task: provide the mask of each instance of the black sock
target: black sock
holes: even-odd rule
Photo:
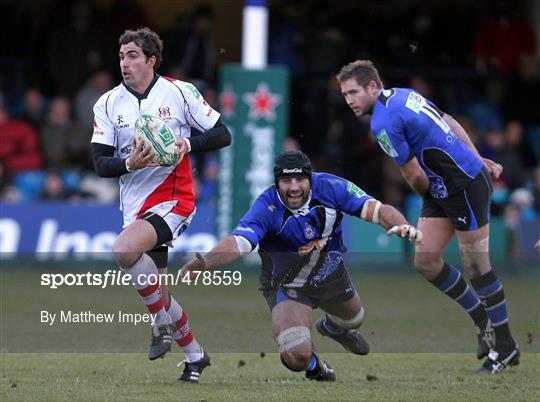
[[[480,327],[482,322],[487,318],[486,312],[480,300],[473,290],[468,286],[460,272],[454,267],[448,263],[444,263],[442,271],[430,282],[448,296],[460,304],[464,310],[468,313],[475,324]]]
[[[509,327],[508,322],[507,305],[503,288],[501,283],[498,279],[496,274],[492,270],[470,281],[478,294],[491,321],[495,334],[495,345],[496,349],[506,349],[513,348],[515,343],[512,337]]]

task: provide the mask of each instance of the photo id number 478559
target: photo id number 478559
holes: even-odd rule
[[[185,285],[222,286],[231,286],[229,285],[237,286],[241,284],[242,280],[242,275],[240,271],[221,271],[215,270],[213,271],[192,271],[190,275],[184,275],[181,280]]]

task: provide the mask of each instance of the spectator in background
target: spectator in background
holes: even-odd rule
[[[76,121],[83,131],[90,138],[93,131],[93,127],[92,123],[94,118],[93,110],[93,106],[102,94],[112,88],[112,78],[110,73],[104,70],[100,70],[93,74],[84,85],[77,91],[74,102]]]
[[[9,179],[16,173],[23,170],[34,170],[42,168],[42,157],[39,148],[38,134],[34,128],[23,120],[13,119],[8,113],[5,107],[3,95],[0,95],[0,168],[2,183],[4,178]]]
[[[169,33],[164,36],[167,43],[171,43],[171,47],[164,56],[167,61],[168,70],[174,69],[176,76],[182,80],[202,80],[211,84],[215,84],[216,74],[216,48],[211,36],[211,32],[213,21],[213,10],[207,5],[200,5],[195,8],[187,22],[184,20],[183,16],[179,16]]]
[[[197,203],[209,205],[213,207],[217,207],[217,186],[219,166],[218,160],[214,157],[210,157],[206,159],[205,164],[202,168],[202,173],[194,183],[194,187],[197,198]]]
[[[286,137],[283,144],[283,151],[294,150],[300,150],[300,145],[298,141],[294,138],[290,137]]]
[[[68,99],[64,97],[56,97],[51,101],[46,121],[41,130],[40,135],[45,164],[46,168],[63,169],[75,167],[89,166],[89,154],[88,137],[83,134],[80,129],[71,119],[71,105]]]
[[[485,158],[491,159],[502,165],[504,168],[503,172],[498,180],[502,180],[505,182],[508,189],[513,190],[522,186],[525,178],[524,173],[523,166],[518,154],[515,153],[509,146],[502,130],[498,129],[493,129],[485,134],[484,140],[479,149],[480,154]]]
[[[534,196],[530,190],[523,188],[519,188],[510,194],[509,202],[504,213],[505,226],[510,229],[510,252],[513,257],[518,257],[519,249],[518,243],[519,235],[518,235],[522,226],[534,221],[538,219],[538,214],[534,207]]]
[[[46,176],[44,181],[42,190],[40,196],[41,200],[54,201],[58,201],[67,199],[69,195],[65,189],[63,181],[59,173],[55,171],[50,171]]]
[[[95,29],[97,21],[95,11],[90,2],[82,0],[76,0],[67,6],[61,2],[57,4],[57,12],[54,16],[57,24],[52,32],[46,56],[48,70],[53,82],[55,91],[59,94],[66,96],[73,96],[77,90],[83,84],[85,79],[93,72],[107,64],[104,55],[108,55],[108,48],[109,44],[107,31],[103,29]]]
[[[503,104],[503,111],[507,119],[519,121],[523,125],[524,131],[524,142],[529,144],[535,155],[536,160],[540,159],[540,121],[537,108],[531,100],[531,94],[535,94],[540,93],[540,77],[537,58],[532,57],[525,57],[521,59],[519,75],[511,78],[508,82],[507,89]],[[528,166],[530,161],[526,162],[524,161],[525,165]]]
[[[409,87],[413,89],[424,97],[432,99],[434,96],[431,85],[426,79],[426,78],[421,75],[416,74],[412,76],[409,80]]]
[[[533,175],[533,185],[534,205],[535,209],[538,215],[540,215],[540,167],[538,167],[534,170]]]
[[[301,55],[303,50],[304,40],[302,32],[302,18],[303,14],[298,1],[283,1],[274,9],[270,9],[269,30],[269,45],[268,54],[269,63],[286,66],[293,76],[301,76],[303,73],[303,63]]]
[[[45,119],[45,99],[41,91],[37,88],[32,87],[26,90],[24,98],[24,110],[22,118],[36,130],[39,131]]]
[[[534,32],[527,20],[515,14],[515,8],[514,4],[507,0],[498,0],[493,8],[494,12],[492,15],[488,15],[481,24],[474,40],[475,42],[476,64],[479,71],[493,70],[504,73],[513,73],[517,72],[520,61],[523,57],[535,55],[536,45]]]
[[[491,130],[500,129],[503,125],[503,118],[498,107],[501,101],[502,84],[496,80],[491,80],[484,83],[484,80],[481,81],[474,91],[475,95],[475,99],[471,102],[465,105],[464,112],[470,117],[481,136],[485,133]]]
[[[538,166],[538,161],[532,147],[527,138],[524,137],[523,132],[523,127],[521,123],[517,121],[511,121],[506,124],[504,131],[504,136],[509,149],[519,160],[525,170],[531,170]]]

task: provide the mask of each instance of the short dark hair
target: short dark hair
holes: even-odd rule
[[[374,81],[377,85],[378,88],[382,88],[382,83],[379,75],[377,70],[373,64],[370,60],[357,60],[342,67],[342,68],[336,77],[340,83],[347,80],[352,79],[356,79],[357,83],[363,87],[367,87],[370,81]]]
[[[154,67],[154,71],[157,71],[163,59],[162,57],[163,43],[158,34],[147,27],[142,27],[136,30],[127,30],[119,37],[119,45],[124,45],[133,42],[139,47],[140,47],[147,58],[155,55],[156,61]]]

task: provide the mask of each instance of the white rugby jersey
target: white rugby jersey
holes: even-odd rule
[[[189,83],[157,75],[143,95],[137,94],[122,83],[100,97],[94,106],[94,129],[91,142],[103,144],[116,147],[114,156],[124,159],[129,158],[134,132],[134,124],[138,117],[144,113],[163,118],[177,137],[190,137],[191,126],[203,132],[213,127],[221,115],[207,104],[196,87]],[[123,213],[124,227],[155,205],[165,203],[164,207],[175,213],[186,216],[192,213],[195,207],[190,158],[187,154],[179,164],[169,167],[148,167],[124,174],[119,178],[120,186],[120,208]]]

